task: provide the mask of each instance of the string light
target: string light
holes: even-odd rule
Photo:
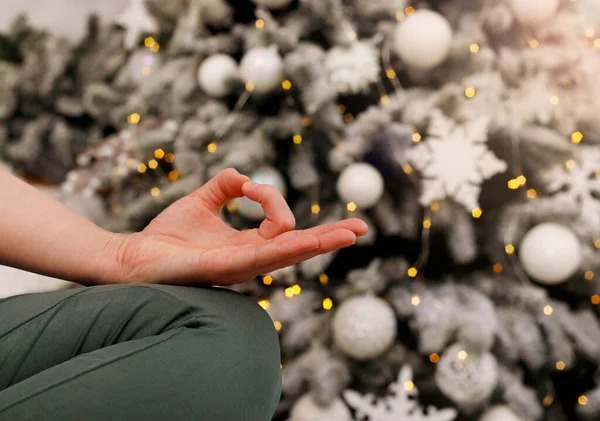
[[[409,174],[411,174],[413,171],[412,167],[408,164],[404,164],[402,168],[404,173]]]
[[[545,315],[552,315],[553,311],[553,308],[549,305],[548,305],[544,307],[543,311]]]
[[[301,285],[296,284],[291,287],[294,294],[294,295],[298,295],[300,294],[302,290],[300,286]]]
[[[158,197],[160,194],[160,189],[157,187],[153,187],[150,191],[151,195],[154,197]]]
[[[422,138],[422,136],[418,133],[413,133],[412,136],[412,141],[416,143],[420,142]]]
[[[160,47],[161,46],[157,43],[154,43],[150,48],[151,51],[155,53],[159,51]]]
[[[143,66],[141,70],[142,75],[145,76],[149,76],[152,72],[152,68],[149,66]]]
[[[127,159],[125,164],[127,168],[131,168],[132,167],[134,162],[133,158],[129,158]]]
[[[527,180],[525,176],[523,175],[521,175],[516,178],[516,179],[522,187],[523,186],[526,184]]]
[[[473,87],[467,87],[465,90],[465,96],[468,98],[473,98],[476,94],[476,89]]]
[[[274,321],[274,326],[276,330],[277,331],[279,332],[280,331],[282,327],[282,323],[278,321]]]
[[[311,213],[317,215],[315,214],[319,214],[321,209],[319,204],[317,203],[313,203],[311,206]]]
[[[595,48],[600,48],[600,38],[598,38],[593,41],[593,44]]]
[[[571,135],[571,139],[572,143],[577,144],[578,144],[582,141],[584,137],[583,134],[579,131],[576,132]]]
[[[464,350],[460,350],[457,355],[457,357],[461,360],[466,360],[466,359],[468,356],[467,352]]]
[[[547,407],[551,406],[553,402],[553,397],[550,395],[548,395],[544,397],[543,401],[543,405]]]
[[[346,110],[346,106],[342,104],[339,104],[337,107],[339,112],[342,113],[344,113]]]
[[[598,239],[594,241],[594,244],[595,248],[599,249],[600,247],[600,239]]]
[[[351,30],[352,31],[348,31],[348,39],[351,40],[355,40],[357,39],[357,35],[356,32]]]
[[[311,125],[312,121],[310,117],[306,116],[304,117],[303,117],[301,121],[302,127],[309,127]]]
[[[586,28],[585,33],[585,35],[589,38],[590,38],[594,37],[595,33],[595,30],[592,28]]]
[[[321,273],[319,276],[319,280],[322,285],[324,285],[328,284],[329,280],[328,276],[324,273]]]
[[[568,169],[572,169],[574,168],[576,164],[574,160],[572,159],[565,161],[565,167]]]
[[[529,42],[529,46],[533,49],[535,49],[539,47],[540,45],[539,41],[535,39],[531,39]]]
[[[265,25],[265,21],[262,19],[258,19],[255,21],[255,25],[257,29],[263,29]]]
[[[412,278],[416,277],[418,274],[418,270],[414,267],[412,267],[407,270],[407,275]]]
[[[332,306],[333,308],[333,303],[331,299],[332,298],[325,298],[322,303],[323,308],[326,310],[331,310]]]
[[[149,36],[150,37],[145,38],[144,43],[146,47],[150,47],[151,45],[155,43],[155,41],[153,37]]]
[[[169,172],[167,176],[168,180],[172,182],[176,181],[179,177],[179,173],[177,170],[173,170]]]
[[[410,380],[409,380],[404,383],[404,388],[407,392],[408,391],[412,390],[415,386],[414,382],[413,382]]]
[[[578,399],[578,404],[582,406],[585,406],[588,402],[588,398],[584,395],[580,395]]]
[[[154,159],[153,159],[149,161],[148,164],[149,167],[154,170],[155,169],[158,167],[158,162]]]
[[[514,190],[516,190],[520,188],[521,184],[516,178],[514,179],[509,180],[507,184],[509,189]]]
[[[141,118],[139,114],[137,113],[133,113],[129,115],[128,114],[127,121],[128,123],[134,125],[134,124],[138,124]]]
[[[383,104],[385,104],[389,103],[389,96],[386,94],[382,94],[380,98],[380,102]]]
[[[165,155],[165,153],[163,149],[156,149],[154,152],[154,154],[155,158],[160,159],[162,159]]]
[[[396,14],[396,20],[399,21],[403,20],[405,17],[405,15],[403,11],[397,11]]]
[[[598,294],[591,296],[591,303],[595,305],[599,305],[600,303],[600,295],[596,295]]]
[[[147,171],[147,167],[144,163],[140,163],[138,166],[137,171],[142,174],[146,172]]]
[[[255,86],[253,82],[248,81],[245,85],[245,90],[249,92],[251,92],[253,91]]]
[[[550,103],[553,105],[558,105],[560,101],[560,98],[558,96],[554,95],[550,97]]]
[[[350,113],[346,113],[344,116],[344,121],[348,123],[352,122],[354,120],[354,116]]]
[[[476,43],[472,43],[470,46],[470,52],[474,54],[479,52],[480,48],[480,46]]]
[[[421,301],[419,297],[417,295],[413,295],[412,299],[411,300],[411,304],[414,306],[419,306]]]
[[[584,277],[587,281],[590,281],[594,279],[594,272],[593,272],[589,270],[585,272]]]
[[[262,300],[257,303],[262,307],[262,308],[266,310],[270,307],[270,303],[269,300],[265,299]]]
[[[144,39],[144,45],[148,48],[153,52],[157,52],[159,50],[160,46],[154,39],[154,38],[150,36]]]
[[[266,285],[271,285],[273,281],[273,278],[269,275],[267,275],[263,277],[263,283]]]
[[[237,208],[236,204],[232,201],[231,201],[226,205],[229,213],[235,213],[237,209]]]
[[[472,210],[472,217],[476,219],[480,218],[482,214],[482,209],[479,207],[478,207]]]
[[[430,229],[432,225],[432,223],[430,219],[424,219],[423,222],[423,228],[426,229]]]
[[[284,292],[286,297],[288,298],[292,298],[294,295],[294,293],[292,287],[287,287]]]
[[[435,212],[439,211],[440,206],[439,202],[435,201],[433,202],[432,202],[430,206],[430,210],[435,213]]]
[[[505,246],[505,250],[506,254],[511,255],[514,253],[515,249],[515,248],[512,244],[508,244],[506,245]]]
[[[167,153],[165,156],[165,161],[168,163],[173,163],[175,159],[175,155],[172,153]]]
[[[347,205],[347,210],[351,212],[353,212],[357,209],[357,205],[353,202],[349,202]]]
[[[210,153],[215,153],[217,151],[218,147],[216,143],[214,142],[212,142],[207,145],[207,151]]]
[[[405,13],[408,17],[409,16],[414,13],[415,13],[415,8],[411,6],[409,6],[405,8]]]
[[[566,364],[562,361],[558,361],[555,366],[558,371],[562,371],[566,368]]]
[[[291,89],[292,85],[291,81],[286,79],[287,80],[282,81],[282,88],[287,91]]]
[[[303,139],[301,135],[299,134],[295,134],[293,137],[293,143],[297,145],[301,144]]]
[[[390,79],[394,79],[396,77],[396,73],[394,69],[392,68],[387,68],[386,71],[386,76]]]
[[[536,190],[532,188],[528,190],[527,191],[527,197],[530,199],[536,198],[538,194]]]
[[[436,363],[438,362],[440,358],[438,354],[436,353],[432,353],[434,354],[430,354],[429,358],[430,362],[435,364]]]
[[[503,269],[503,265],[499,263],[498,263],[494,265],[493,268],[494,273],[498,274],[502,273]]]

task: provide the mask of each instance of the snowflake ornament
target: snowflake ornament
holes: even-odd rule
[[[433,111],[428,133],[429,137],[405,154],[408,161],[421,172],[423,178],[420,202],[423,206],[429,206],[432,202],[448,198],[452,198],[470,211],[478,207],[478,199],[481,189],[480,184],[494,175],[503,172],[507,169],[506,163],[498,158],[488,149],[486,144],[489,121],[487,118],[479,118],[461,125],[443,115],[441,111],[437,109]]]
[[[389,396],[382,398],[377,398],[372,394],[362,395],[355,391],[347,390],[344,393],[344,397],[350,406],[356,410],[356,421],[451,421],[455,419],[458,414],[456,410],[452,408],[440,410],[430,406],[424,410],[419,404],[417,400],[418,392],[412,380],[412,368],[406,364],[400,371],[396,382],[389,385]]]
[[[574,231],[583,236],[592,236],[596,239],[600,234],[600,150],[595,147],[581,147],[579,156],[575,160],[569,161],[563,166],[551,170],[542,176],[546,181],[546,189],[557,200],[577,204],[580,210],[579,216],[573,226]]]
[[[371,84],[376,83],[379,78],[380,69],[378,51],[370,42],[352,42],[349,46],[340,46],[330,49],[327,54],[325,61],[325,66],[329,81],[337,92],[343,94],[355,94],[368,91]]]
[[[127,29],[124,43],[126,48],[129,50],[133,49],[137,44],[143,34],[154,33],[158,32],[158,25],[156,21],[148,11],[145,4],[145,0],[131,0],[129,7],[115,18],[115,23]]]

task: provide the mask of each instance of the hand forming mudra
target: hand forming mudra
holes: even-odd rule
[[[280,192],[272,186],[255,184],[232,168],[222,171],[202,187],[174,203],[160,214],[141,232],[122,237],[116,255],[118,266],[121,270],[120,278],[125,282],[184,284],[206,283],[222,285],[228,285],[253,279],[257,275],[267,273],[355,243],[356,237],[366,234],[367,226],[362,220],[350,219],[305,230],[294,230],[295,218]],[[259,228],[241,231],[229,227],[219,217],[222,207],[233,199],[244,196],[261,204],[266,216]]]

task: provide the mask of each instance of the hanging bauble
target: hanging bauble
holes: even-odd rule
[[[561,0],[529,0],[525,1],[521,0],[507,0],[516,18],[521,24],[529,26],[534,26],[542,24],[552,18],[556,14]]]
[[[200,87],[210,96],[218,98],[223,97],[231,93],[233,86],[232,82],[239,78],[238,65],[236,61],[228,55],[224,54],[214,54],[203,61],[198,70],[197,77]]]
[[[344,169],[338,178],[337,183],[337,191],[340,198],[346,203],[353,202],[360,209],[366,209],[372,207],[380,201],[384,191],[384,182],[383,178],[377,169],[371,165],[366,163],[353,163]]]
[[[507,406],[503,405],[499,405],[491,408],[484,413],[479,419],[479,421],[523,421]]]
[[[338,398],[332,402],[330,406],[326,407],[322,407],[316,404],[316,403],[310,394],[305,394],[296,401],[290,412],[290,417],[288,421],[351,421],[352,419],[351,413],[342,400]]]
[[[469,353],[461,344],[454,344],[445,350],[436,366],[435,380],[438,388],[460,408],[468,409],[476,407],[488,399],[496,387],[498,376],[498,365],[494,356],[488,352],[481,354]]]
[[[579,240],[573,232],[565,226],[554,223],[542,223],[531,229],[524,237],[519,247],[519,258],[527,274],[539,282],[548,285],[557,285],[569,279],[578,269],[582,261],[582,248]]]
[[[131,54],[127,67],[129,71],[130,78],[136,82],[140,82],[154,74],[161,65],[161,59],[160,55],[145,48],[136,51]]]
[[[332,325],[333,338],[336,345],[347,355],[358,360],[366,360],[374,358],[384,353],[394,342],[396,335],[396,316],[390,305],[382,299],[374,296],[358,296],[344,301],[334,314]]]
[[[283,68],[283,62],[275,47],[257,47],[249,50],[245,53],[240,63],[240,72],[241,76],[248,86],[252,86],[252,91],[258,94],[265,94],[275,89],[282,81],[284,77]]]
[[[287,189],[285,180],[279,171],[272,167],[267,166],[256,169],[252,174],[248,175],[252,181],[258,184],[267,184],[276,187],[282,194],[285,197],[287,193]],[[260,204],[245,197],[241,198],[235,199],[235,205],[240,214],[246,218],[257,221],[264,219],[265,215]]]
[[[289,5],[292,1],[293,0],[252,0],[252,2],[260,6],[263,6],[272,9],[280,9],[285,7]]]
[[[395,49],[405,63],[412,67],[422,69],[429,69],[437,66],[446,60],[449,54],[452,41],[453,33],[451,26],[444,16],[436,12],[424,9],[417,11],[398,24],[395,34]]]

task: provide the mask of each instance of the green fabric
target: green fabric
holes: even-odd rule
[[[158,285],[103,285],[72,290],[21,295],[0,300],[0,421],[269,421],[274,414],[281,392],[280,354],[278,337],[270,317],[256,302],[238,293],[220,288],[199,288]]]

